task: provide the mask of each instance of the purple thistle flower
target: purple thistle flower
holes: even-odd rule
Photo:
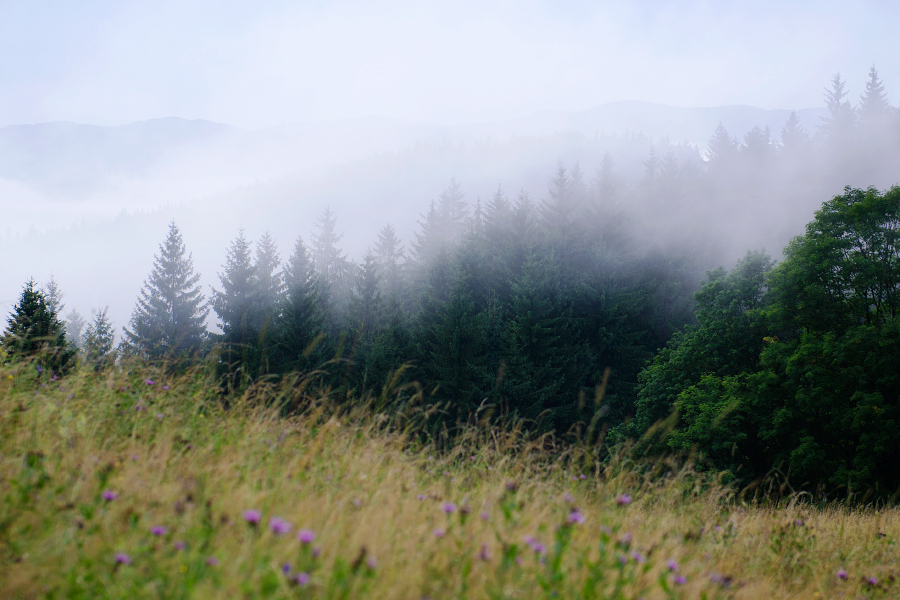
[[[287,575],[291,572],[291,567],[290,563],[284,563],[281,569],[284,574]]]
[[[151,386],[155,385],[155,382],[151,379],[148,378],[144,380],[144,383]]]
[[[56,374],[52,374],[50,378],[51,381],[56,381],[58,380],[58,376]]]
[[[447,532],[443,529],[439,528],[434,528],[433,533],[434,537],[438,538],[442,538],[446,533]]]
[[[40,365],[36,365],[36,370],[38,374],[42,373],[43,370],[41,366]]]
[[[164,385],[160,387],[162,388],[161,389],[165,390],[169,390],[170,389],[168,385]]]
[[[217,558],[215,556],[211,556],[207,558],[206,563],[207,565],[212,566],[217,566],[219,562]]]
[[[157,413],[156,416],[157,419],[162,420],[164,416],[162,413]]]
[[[574,498],[572,494],[568,491],[566,491],[563,498],[566,502],[570,504],[574,502]]]
[[[288,534],[292,529],[292,525],[287,521],[277,517],[271,517],[269,523],[269,527],[272,532],[277,535]]]
[[[369,556],[366,561],[366,564],[369,569],[375,569],[377,565],[377,560],[374,555],[369,555]]]
[[[102,498],[107,501],[112,501],[118,498],[118,493],[111,490],[104,490],[101,494]]]
[[[446,514],[450,514],[456,511],[456,505],[451,502],[447,502],[442,505],[442,511]]]
[[[418,500],[423,500],[427,499],[427,496],[424,494],[418,494],[417,497]]]
[[[582,480],[588,479],[587,478],[587,476],[585,474],[581,474],[579,478]]]
[[[115,560],[117,564],[122,564],[126,565],[131,564],[131,558],[127,554],[123,553],[117,553],[115,556]]]
[[[470,460],[473,461],[477,460],[475,459],[477,458],[473,455],[474,456],[470,456]]]
[[[678,562],[673,559],[671,559],[666,562],[667,567],[670,572],[674,572],[678,571],[679,566]]]
[[[310,580],[310,575],[304,572],[298,574],[295,579],[295,581],[298,585],[303,586],[307,585]]]
[[[139,457],[138,456],[137,454],[134,454],[130,456],[132,461],[137,461]]]
[[[567,522],[570,524],[582,524],[585,522],[585,518],[579,510],[575,509],[570,512],[567,518]]]
[[[673,582],[678,585],[683,585],[687,583],[687,580],[685,576],[681,575],[677,575],[673,577]]]
[[[848,575],[846,571],[847,570],[841,569],[837,572],[837,577],[841,580],[846,580],[848,579]]]
[[[167,528],[163,526],[158,525],[150,528],[151,533],[156,536],[162,536],[166,534],[167,532]]]
[[[486,511],[484,511],[480,513],[480,518],[484,521],[488,521],[490,518],[490,514]]]
[[[645,563],[646,560],[644,556],[640,553],[636,551],[632,552],[631,557],[636,563],[641,564]]]
[[[868,585],[872,586],[876,586],[879,582],[878,578],[874,576],[870,576],[867,580]]]
[[[616,503],[620,506],[624,506],[630,504],[632,500],[632,496],[629,494],[620,494],[616,499]]]
[[[315,538],[315,534],[312,530],[306,529],[302,529],[297,532],[296,538],[303,544],[310,544]]]
[[[531,546],[534,552],[538,554],[544,554],[546,551],[546,546],[540,542],[536,542]]]
[[[243,516],[244,520],[249,524],[253,526],[257,526],[261,519],[261,512],[254,509],[244,510]]]
[[[177,541],[173,543],[173,547],[178,551],[182,551],[186,549],[186,543],[183,541]]]
[[[625,555],[621,555],[619,558],[619,561],[621,565],[626,565],[628,561],[627,557]]]
[[[491,555],[489,551],[488,547],[486,543],[482,543],[478,556],[479,559],[485,562],[489,562],[491,559]]]

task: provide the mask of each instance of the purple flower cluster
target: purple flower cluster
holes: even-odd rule
[[[620,494],[616,499],[616,504],[620,506],[624,506],[630,504],[632,500],[632,496],[629,494]]]
[[[278,517],[272,517],[269,521],[269,529],[276,535],[281,535],[289,533],[293,528],[292,524],[285,520]]]

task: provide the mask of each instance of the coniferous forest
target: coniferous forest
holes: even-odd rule
[[[798,487],[836,495],[867,489],[888,497],[900,487],[896,449],[900,443],[900,326],[895,318],[900,310],[900,189],[846,189],[833,175],[899,178],[895,158],[900,155],[900,112],[889,103],[874,68],[858,105],[852,106],[839,75],[825,92],[829,115],[815,133],[804,131],[793,114],[779,133],[756,127],[738,141],[721,126],[712,135],[705,158],[690,144],[653,147],[640,181],[625,181],[609,153],[591,175],[578,164],[556,166],[544,197],[535,198],[502,184],[489,198],[472,200],[456,178],[422,209],[414,239],[404,240],[386,223],[360,260],[351,260],[343,250],[338,206],[324,210],[310,234],[282,248],[269,233],[252,240],[237,228],[212,288],[203,288],[177,224],[171,223],[116,348],[113,325],[101,309],[89,324],[73,310],[63,323],[61,293],[54,284],[27,282],[3,335],[4,360],[28,359],[54,376],[134,359],[162,363],[173,370],[200,363],[214,372],[224,402],[250,388],[295,378],[350,405],[371,402],[381,411],[405,409],[412,398],[426,397],[427,418],[417,433],[437,443],[452,438],[458,426],[485,422],[628,450],[638,456],[700,452],[703,465],[749,484],[781,471]],[[716,247],[723,234],[695,224],[770,219],[777,228],[779,214],[757,214],[764,198],[780,197],[784,203],[827,189],[804,231],[778,257],[752,247],[733,269],[723,268]]]

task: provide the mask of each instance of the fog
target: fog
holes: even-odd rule
[[[207,293],[218,281],[228,245],[242,226],[251,240],[271,231],[285,259],[298,235],[309,241],[323,208],[333,208],[345,251],[358,262],[383,225],[391,223],[408,249],[424,213],[455,176],[471,209],[502,187],[511,198],[526,191],[536,203],[545,198],[559,163],[571,172],[577,163],[588,183],[609,155],[618,191],[609,214],[626,213],[647,246],[703,237],[713,263],[729,266],[748,249],[764,247],[776,256],[823,202],[847,185],[884,187],[900,182],[896,121],[887,119],[874,156],[861,161],[858,142],[844,147],[845,157],[818,132],[829,114],[822,94],[838,71],[845,78],[849,104],[857,107],[873,63],[894,108],[900,98],[900,58],[890,50],[888,29],[900,15],[894,3],[712,3],[636,2],[622,8],[577,2],[455,3],[272,2],[261,8],[238,2],[101,2],[2,5],[0,25],[0,203],[0,312],[7,315],[27,278],[45,283],[52,273],[64,293],[65,313],[75,307],[83,316],[106,304],[117,330],[125,325],[170,221],[178,223]],[[792,109],[813,143],[803,159],[784,159],[753,172],[746,169],[710,171],[710,141],[719,124],[741,143],[754,127],[770,128],[773,157]],[[646,183],[651,151],[661,160],[669,153],[678,161],[678,182]]]

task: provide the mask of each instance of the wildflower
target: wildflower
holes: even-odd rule
[[[673,578],[673,582],[678,585],[683,585],[687,583],[687,580],[685,576],[681,575],[677,575]]]
[[[182,551],[186,549],[186,543],[182,541],[174,541],[173,546],[176,550],[181,551]]]
[[[42,373],[43,370],[41,366],[40,365],[36,365],[36,370],[38,374]]]
[[[624,506],[630,504],[632,500],[631,494],[620,494],[616,499],[616,503],[620,506]]]
[[[297,532],[296,538],[303,544],[306,545],[311,543],[315,538],[315,534],[312,530],[306,529],[302,529]]]
[[[377,566],[377,562],[376,558],[372,555],[369,555],[366,561],[366,564],[369,569],[373,569]]]
[[[132,461],[137,461],[139,457],[138,456],[137,454],[134,454],[130,456]]]
[[[470,456],[470,460],[473,461],[477,460],[475,459],[477,458],[473,455],[474,456]]]
[[[243,517],[246,522],[252,526],[257,526],[261,519],[261,515],[260,511],[253,509],[248,510],[244,510]]]
[[[627,557],[623,555],[620,555],[619,557],[619,561],[621,565],[626,565],[628,561]]]
[[[795,520],[794,523],[794,525],[798,527],[802,527],[804,526],[804,522],[801,520]]]
[[[579,510],[575,509],[570,512],[567,518],[567,522],[570,524],[582,524],[585,522],[585,518]]]
[[[451,502],[447,502],[442,505],[442,511],[446,514],[450,514],[456,511],[456,505]]]
[[[585,474],[581,474],[579,478],[582,480],[588,479],[587,478],[587,476]]]
[[[127,554],[123,553],[117,553],[115,556],[115,560],[117,564],[122,564],[126,565],[131,564],[131,558]]]
[[[274,534],[279,535],[285,534],[290,532],[293,526],[288,522],[280,518],[276,517],[271,517],[269,523],[269,528]]]
[[[846,580],[848,579],[848,575],[846,571],[847,570],[841,569],[837,572],[837,577],[841,580]]]
[[[671,572],[675,572],[678,570],[679,566],[678,562],[673,559],[671,559],[666,562],[667,569]]]
[[[424,494],[418,494],[417,497],[418,500],[423,500],[427,499],[427,496]]]
[[[161,389],[165,390],[169,390],[170,389],[168,385],[164,385],[160,387],[162,388]]]
[[[212,566],[217,566],[219,562],[217,558],[215,556],[211,556],[207,558],[206,563],[207,565]]]
[[[284,563],[282,566],[282,571],[285,575],[289,574],[291,570],[291,566],[290,563]]]
[[[511,492],[515,492],[518,488],[518,483],[514,481],[509,481],[505,483],[505,487],[506,491]]]
[[[162,536],[166,534],[167,533],[167,529],[166,527],[157,525],[158,526],[152,526],[150,530],[153,535],[158,536]]]
[[[304,572],[298,574],[295,579],[295,581],[298,585],[303,586],[307,585],[310,580],[310,575]]]
[[[441,538],[445,535],[446,531],[443,529],[439,528],[435,528],[433,531],[433,535],[437,538]]]
[[[162,420],[163,418],[164,417],[162,413],[158,413],[157,412],[156,417],[158,420]]]
[[[564,499],[567,503],[571,503],[570,504],[574,502],[574,498],[570,492],[566,491],[564,495]]]
[[[877,585],[879,581],[877,577],[873,576],[872,576],[867,579],[867,581],[868,585],[872,586],[876,586]]]
[[[644,556],[640,553],[636,551],[632,552],[631,557],[635,562],[639,564],[643,564],[646,560]]]
[[[546,546],[540,542],[536,542],[531,546],[533,551],[538,554],[544,554],[546,551]]]
[[[479,559],[485,562],[489,562],[491,560],[491,556],[488,548],[486,543],[482,543],[478,556]]]
[[[354,498],[352,501],[353,506],[356,508],[360,508],[362,505],[362,501]]]
[[[151,386],[155,385],[155,382],[151,379],[148,378],[144,380],[144,383]]]
[[[482,511],[480,514],[480,518],[484,521],[488,521],[490,518],[490,514],[486,511]]]
[[[118,498],[118,493],[111,490],[104,490],[101,494],[102,499],[108,501],[112,501]]]
[[[56,374],[52,374],[50,378],[51,381],[56,381],[58,380],[58,376]]]

